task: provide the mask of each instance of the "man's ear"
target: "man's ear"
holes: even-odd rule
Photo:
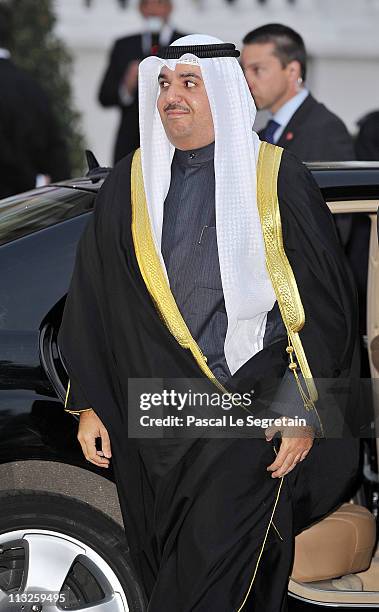
[[[301,66],[299,61],[295,60],[289,62],[286,67],[288,74],[290,78],[292,83],[297,83],[299,78],[301,78]]]

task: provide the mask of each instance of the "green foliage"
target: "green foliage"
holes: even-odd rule
[[[13,59],[17,65],[25,70],[38,81],[50,98],[55,115],[66,143],[73,175],[82,175],[85,166],[84,153],[84,141],[81,130],[79,113],[73,109],[70,81],[72,70],[72,58],[64,43],[57,36],[54,31],[56,20],[52,0],[7,0],[12,12],[13,38],[11,50]]]

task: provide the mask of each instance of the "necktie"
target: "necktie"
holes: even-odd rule
[[[160,36],[159,32],[153,32],[151,36],[151,55],[157,55],[157,54],[159,50],[159,42]]]
[[[273,144],[274,144],[274,135],[276,131],[280,126],[280,124],[279,123],[272,119],[267,123],[267,124],[264,130],[263,139],[267,142]]]

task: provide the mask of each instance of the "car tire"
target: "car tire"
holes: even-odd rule
[[[26,541],[25,550],[31,551],[24,555],[24,569],[19,573],[25,575],[32,563],[33,552],[39,544],[40,548],[34,556],[37,561],[41,556],[41,552],[51,552],[51,558],[46,558],[44,568],[54,563],[54,551],[58,551],[59,547],[72,546],[73,550],[68,552],[76,557],[71,566],[69,560],[65,572],[70,568],[62,588],[72,593],[67,585],[74,570],[80,575],[79,569],[83,563],[82,574],[90,572],[93,580],[98,582],[100,591],[109,593],[111,587],[119,598],[119,590],[124,603],[109,607],[110,611],[143,612],[146,608],[143,593],[135,577],[124,531],[120,526],[107,516],[88,504],[65,496],[41,491],[39,492],[24,490],[0,492],[0,571],[0,587],[4,590],[4,583],[7,579],[4,573],[4,559],[7,553],[7,542],[16,541],[21,543],[21,551]],[[25,579],[18,585],[8,583],[9,593],[25,587]],[[70,605],[77,611],[93,602],[89,601],[80,605]],[[13,567],[10,563],[9,575],[14,574],[15,561],[12,559]],[[80,596],[80,588],[77,597],[90,598],[85,592]],[[90,580],[86,574],[86,589],[89,589]],[[108,609],[100,603],[99,610]],[[76,550],[86,552],[76,556]],[[22,564],[18,554],[18,563]],[[62,608],[69,610],[71,606]],[[104,584],[100,583],[104,577]]]

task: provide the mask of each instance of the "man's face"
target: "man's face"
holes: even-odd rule
[[[144,18],[153,17],[158,17],[166,21],[168,18],[172,10],[172,5],[170,0],[141,0],[140,5],[140,11]]]
[[[274,54],[275,47],[273,43],[253,44],[244,45],[241,56],[241,63],[248,84],[258,109],[267,109],[274,113],[288,100],[297,93],[297,79],[300,74],[300,67],[298,62],[291,62],[284,68],[281,62]]]
[[[158,110],[167,136],[171,143],[177,148],[183,150],[193,149],[208,145],[214,141],[214,129],[211,111],[207,94],[201,73],[200,67],[186,64],[177,64],[174,72],[166,67],[162,68],[158,78],[160,92],[157,103]]]

